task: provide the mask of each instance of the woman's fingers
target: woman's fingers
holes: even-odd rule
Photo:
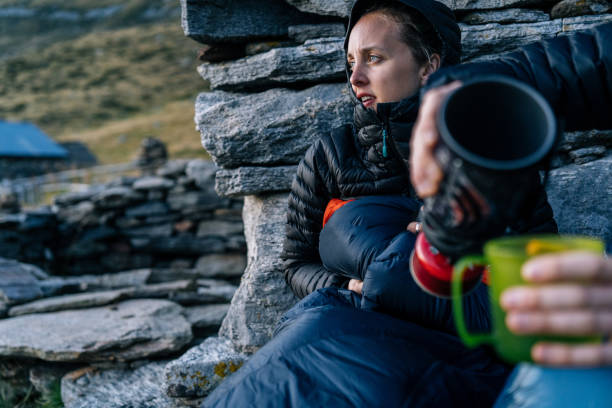
[[[429,91],[424,95],[417,120],[415,124],[411,141],[410,170],[411,180],[418,195],[422,197],[426,197],[435,194],[443,177],[442,171],[434,157],[434,150],[439,138],[436,122],[436,117],[437,113],[447,95],[462,84],[457,81],[453,83],[436,88]]]
[[[560,366],[585,366],[608,365],[612,364],[612,343],[573,345],[550,343],[538,343],[532,349],[532,357],[535,362],[540,364]]]
[[[415,234],[418,234],[421,230],[421,223],[417,222],[412,222],[408,224],[407,229],[409,231]]]
[[[591,285],[569,284],[562,284],[552,285],[537,287],[524,286],[511,288],[503,292],[500,299],[501,306],[506,310],[522,311],[533,310],[555,310],[593,308],[600,308],[607,307],[612,309],[612,285],[595,286]]]
[[[585,335],[605,333],[612,333],[612,310],[578,310],[547,312],[538,311],[530,312],[511,312],[506,315],[506,324],[511,331],[518,334],[543,334],[576,335]]]
[[[612,259],[608,259],[596,254],[587,252],[566,252],[568,253],[542,255],[534,258],[523,265],[522,270],[522,275],[527,281],[536,282],[567,281],[580,281],[593,280],[605,282],[612,282]]]

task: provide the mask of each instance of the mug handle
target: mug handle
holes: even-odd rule
[[[458,260],[455,264],[453,269],[452,284],[452,292],[453,314],[456,328],[459,336],[465,345],[469,347],[475,347],[482,344],[489,343],[493,343],[493,337],[491,333],[483,333],[473,334],[469,333],[464,320],[463,305],[463,291],[462,289],[463,277],[465,270],[471,268],[475,265],[486,265],[487,262],[483,255],[468,255]]]

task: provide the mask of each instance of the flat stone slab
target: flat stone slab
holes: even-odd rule
[[[285,0],[290,4],[304,12],[342,17],[348,17],[354,0]]]
[[[305,14],[281,0],[266,0],[264,8],[259,0],[181,0],[182,14],[182,25],[185,35],[195,40],[206,44],[211,43],[244,43],[259,39],[267,39],[273,37],[286,37],[289,25],[316,23],[321,19],[316,16]]]
[[[21,263],[11,259],[0,258],[0,301],[10,305],[13,304],[24,303],[42,297],[43,293],[40,287],[38,278],[42,272],[37,273],[38,268],[34,266]]]
[[[194,306],[184,308],[184,314],[187,320],[189,321],[193,328],[208,328],[220,326],[229,309],[229,304],[212,304],[214,305]]]
[[[466,15],[461,21],[465,23],[473,25],[478,24],[497,23],[502,24],[536,22],[547,21],[551,19],[548,14],[540,10],[522,9],[508,9],[506,10],[478,11]]]
[[[159,177],[144,177],[137,180],[132,186],[133,189],[137,191],[160,190],[167,190],[172,188],[176,183],[172,180],[167,178]]]
[[[71,309],[81,309],[91,307],[106,305],[118,301],[127,297],[128,293],[126,290],[116,290],[112,291],[95,292],[60,296],[43,299],[13,307],[9,311],[9,316],[13,317],[27,314],[52,312]]]
[[[140,408],[169,407],[173,406],[173,401],[162,390],[161,386],[164,380],[164,369],[167,363],[166,361],[148,363],[133,369],[100,370],[90,367],[68,373],[61,379],[61,390],[62,400],[66,408],[90,408],[95,407],[116,408]]]
[[[218,165],[227,168],[254,165],[280,165],[297,164],[310,144],[322,134],[351,121],[353,109],[346,84],[323,84],[301,91],[295,91],[283,89],[273,89],[261,93],[247,95],[226,93],[221,91],[200,94],[196,103],[196,124],[201,133],[203,145]]]
[[[246,355],[237,352],[233,349],[230,341],[220,337],[210,337],[199,345],[187,351],[182,357],[167,364],[165,371],[164,389],[169,396],[176,397],[202,397],[207,395],[223,380],[241,367],[247,359]]]
[[[544,6],[551,3],[546,0],[439,0],[439,1],[455,11],[474,10],[480,10],[503,9],[514,7],[533,6]]]
[[[474,25],[460,24],[462,35],[463,52],[462,59],[467,60],[487,54],[496,54],[508,51],[538,40],[555,37],[559,35],[592,27],[605,22],[612,21],[612,14],[574,17],[541,22],[502,25],[495,23],[480,25]]]
[[[115,305],[90,309],[29,315],[0,320],[0,356],[13,357],[31,357],[49,361],[80,362],[100,362],[137,360],[151,356],[175,352],[190,342],[192,337],[190,324],[181,314],[182,308],[175,303],[163,300],[130,300]]]
[[[265,193],[276,193],[290,190],[292,181],[297,171],[297,166],[258,167],[248,166],[225,170],[223,169],[217,172],[215,188],[218,194],[225,197],[233,197],[251,195],[255,195]]]
[[[612,251],[612,189],[609,184],[612,177],[612,155],[607,157],[580,165],[575,164],[556,169],[550,172],[547,187],[548,197],[561,233],[587,235],[602,238],[607,245],[607,252]]]
[[[197,259],[194,268],[198,277],[205,278],[216,278],[227,279],[238,278],[243,275],[247,263],[245,254],[212,254],[210,255],[205,255]]]
[[[344,37],[346,30],[343,23],[329,23],[327,24],[309,24],[293,26],[288,27],[288,35],[294,41],[302,43],[310,39],[315,39],[333,37]]]
[[[345,55],[343,47],[344,39],[340,37],[309,40],[303,45],[296,47],[289,47],[275,48],[267,52],[229,62],[213,64],[206,63],[199,66],[198,71],[202,77],[210,82],[211,89],[233,91],[252,91],[298,84],[312,84],[342,80],[345,76]]]

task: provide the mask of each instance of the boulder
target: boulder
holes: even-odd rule
[[[203,397],[207,395],[224,379],[240,368],[247,359],[247,356],[234,350],[230,341],[220,337],[210,337],[199,345],[191,349],[178,359],[167,364],[165,370],[164,390],[170,397]]]
[[[202,136],[202,143],[218,165],[227,168],[252,165],[293,164],[299,162],[308,146],[318,137],[329,132],[332,128],[340,126],[351,121],[353,109],[346,84],[323,84],[301,91],[273,89],[260,93],[248,95],[226,93],[221,91],[200,94],[196,103],[196,122]]]
[[[127,367],[122,369],[102,370],[91,367],[81,369],[68,373],[62,378],[61,385],[62,400],[66,408],[87,408],[104,406],[105,408],[148,407],[171,407],[173,403],[161,389],[164,379],[164,368],[167,363],[166,361],[158,361],[134,367]]]
[[[608,253],[612,248],[612,189],[609,182],[612,178],[612,155],[607,157],[581,165],[575,164],[556,169],[550,172],[547,187],[548,197],[561,233],[586,235],[599,237],[606,242]],[[594,186],[603,186],[603,188],[594,188]]]
[[[242,278],[241,283],[232,300],[231,306],[219,332],[220,336],[229,338],[237,349],[244,352],[254,352],[269,340],[279,319],[297,300],[285,282],[281,261],[279,257],[284,236],[287,202],[287,194],[278,194],[263,197],[253,196],[245,196],[244,213],[245,231],[248,247],[248,265]]]
[[[323,19],[314,15],[305,14],[281,0],[267,0],[264,8],[259,0],[181,0],[182,16],[182,25],[185,35],[201,43],[244,43],[259,39],[267,39],[273,37],[286,37],[288,28],[292,25],[316,23]]]
[[[181,314],[182,309],[179,305],[165,300],[132,300],[105,307],[21,316],[0,320],[0,356],[11,357],[30,357],[48,361],[61,361],[65,362],[86,361],[105,362],[134,360],[176,352],[191,341],[192,336],[190,325]]]
[[[276,48],[264,53],[229,62],[214,64],[206,63],[199,66],[198,71],[202,77],[210,82],[211,89],[233,91],[248,91],[263,90],[269,88],[313,84],[324,82],[339,81],[346,77],[345,70],[346,63],[343,47],[343,38],[327,38],[306,41],[303,46]]]
[[[250,167],[246,166],[228,170],[222,169],[217,172],[215,188],[218,194],[223,197],[231,197],[267,193],[276,193],[290,190],[292,181],[297,171],[297,166],[293,165],[291,166],[257,167]]]

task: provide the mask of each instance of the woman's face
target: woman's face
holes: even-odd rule
[[[359,19],[350,34],[347,53],[348,64],[351,69],[350,83],[357,97],[366,108],[378,109],[376,104],[386,102],[395,102],[412,95],[424,84],[428,76],[437,69],[437,64],[427,64],[420,66],[414,58],[410,47],[401,40],[400,25],[382,13],[374,12],[365,15]]]

